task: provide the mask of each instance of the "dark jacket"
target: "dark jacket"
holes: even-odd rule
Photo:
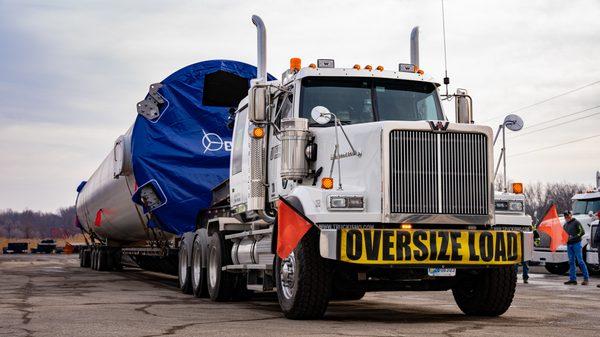
[[[563,227],[569,236],[569,238],[567,244],[574,244],[582,241],[582,237],[585,233],[583,227],[579,221],[574,218],[572,218],[572,219],[564,224]]]

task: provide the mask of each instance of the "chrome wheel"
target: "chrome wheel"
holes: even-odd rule
[[[217,250],[215,246],[211,245],[210,247],[209,258],[209,271],[208,271],[210,286],[214,288],[216,286],[217,280],[217,275],[219,272],[219,261],[216,261],[219,257],[217,253]]]
[[[192,258],[192,281],[193,289],[197,289],[199,287],[202,269],[202,249],[201,245],[194,243]]]
[[[187,279],[187,274],[188,270],[187,265],[187,253],[185,249],[181,247],[179,257],[179,277],[180,287],[183,288]]]
[[[282,260],[281,263],[280,273],[281,287],[282,292],[285,298],[292,299],[295,293],[296,274],[297,270],[296,261],[295,256],[293,251],[287,258]]]

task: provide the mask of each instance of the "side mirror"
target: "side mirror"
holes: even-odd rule
[[[268,87],[262,86],[253,86],[249,91],[249,101],[248,105],[249,111],[249,119],[254,123],[262,123],[267,121],[266,106],[267,108]]]
[[[472,99],[468,94],[467,90],[463,89],[457,89],[455,96],[455,100],[456,120],[457,123],[465,123],[469,124],[473,122],[472,103]]]
[[[330,111],[325,107],[321,106],[315,106],[311,111],[311,116],[314,121],[319,124],[322,125],[329,123],[331,121],[332,115]]]

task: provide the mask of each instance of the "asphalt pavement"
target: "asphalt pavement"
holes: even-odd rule
[[[589,286],[564,286],[565,276],[550,275],[541,267],[533,267],[529,285],[520,280],[512,307],[503,316],[495,318],[470,317],[463,315],[454,302],[451,292],[388,292],[368,293],[362,300],[347,302],[332,302],[323,320],[314,321],[294,321],[285,319],[280,312],[276,298],[272,296],[259,296],[250,301],[240,302],[216,303],[180,293],[176,287],[176,277],[129,268],[121,272],[101,272],[80,268],[76,255],[0,255],[0,336],[84,336],[316,336],[578,336],[600,336],[600,288],[595,287],[600,281],[596,276]]]

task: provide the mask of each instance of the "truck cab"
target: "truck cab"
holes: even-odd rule
[[[532,231],[532,220],[530,216],[525,213],[525,196],[521,193],[516,193],[495,191],[494,195],[495,205],[495,229],[508,230]]]
[[[228,185],[228,206],[220,205],[205,213],[214,215],[200,225],[195,238],[184,239],[180,252],[180,288],[200,294],[203,279],[210,298],[216,301],[226,300],[246,291],[277,291],[280,306],[286,317],[294,319],[320,318],[325,312],[329,300],[359,299],[368,291],[427,290],[452,290],[458,306],[465,314],[496,316],[505,312],[512,301],[516,280],[515,265],[531,258],[533,235],[528,231],[494,229],[495,220],[493,178],[493,133],[491,127],[473,124],[471,99],[463,89],[445,98],[455,100],[457,123],[450,123],[442,108],[439,84],[418,67],[418,27],[411,33],[411,63],[400,63],[397,70],[387,70],[382,66],[336,67],[334,59],[320,59],[306,67],[295,57],[279,80],[268,80],[266,68],[266,31],[262,20],[254,15],[253,20],[258,32],[258,70],[246,97],[231,114],[234,121]],[[191,272],[191,286],[186,280]]]

